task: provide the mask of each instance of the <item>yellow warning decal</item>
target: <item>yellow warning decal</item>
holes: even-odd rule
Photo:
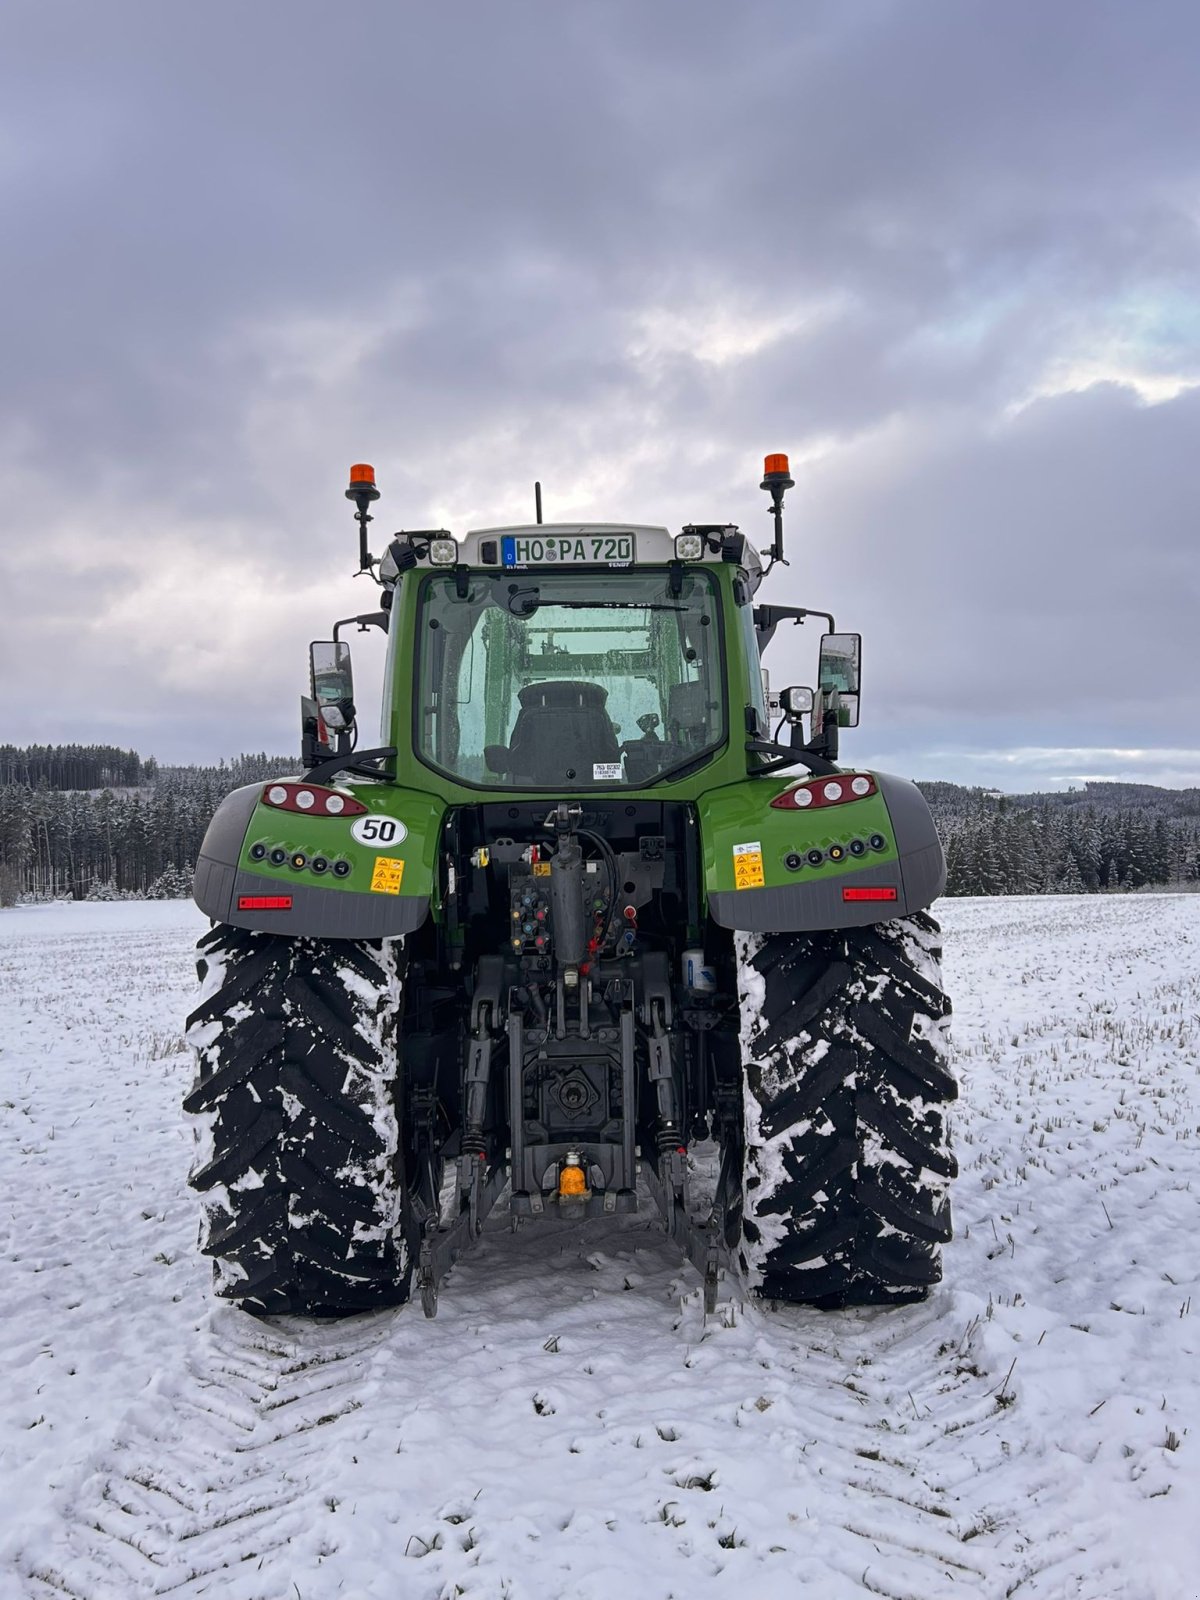
[[[765,879],[761,841],[743,843],[733,846],[733,860],[735,889],[743,889],[765,886]]]
[[[375,860],[370,888],[371,892],[391,894],[399,894],[400,892],[405,862],[401,859],[380,857]]]
[[[536,862],[532,864],[532,872],[534,876],[551,876],[551,864],[548,862]]]

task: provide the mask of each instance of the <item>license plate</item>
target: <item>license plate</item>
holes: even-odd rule
[[[504,536],[501,541],[502,563],[504,567],[550,564],[578,564],[627,565],[635,561],[635,537],[631,534],[618,535],[544,536]]]

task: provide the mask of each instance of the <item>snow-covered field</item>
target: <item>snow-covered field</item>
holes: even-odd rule
[[[833,1314],[739,1304],[736,1285],[706,1327],[697,1287],[650,1221],[509,1230],[501,1216],[445,1285],[436,1322],[413,1307],[340,1325],[260,1324],[210,1300],[208,1264],[195,1257],[196,1205],[185,1185],[191,1143],[177,1106],[192,1069],[179,1044],[200,914],[182,903],[79,905],[0,912],[0,1593],[4,1600],[218,1596],[236,1600],[662,1600],[711,1594],[785,1600],[851,1597],[1190,1600],[1200,1593],[1200,1295],[1192,1315],[1200,1242],[1200,896],[952,901],[941,906],[963,1095],[957,1118],[956,1234],[943,1286],[922,1307]]]

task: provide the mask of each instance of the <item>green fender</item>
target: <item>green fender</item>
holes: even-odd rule
[[[358,940],[392,937],[412,932],[426,919],[434,893],[438,843],[445,806],[436,796],[390,785],[338,786],[310,785],[300,776],[242,787],[226,796],[210,823],[198,858],[193,889],[194,901],[212,920],[259,931]],[[318,797],[318,804],[306,812],[271,806],[264,798],[273,787],[305,788]],[[325,796],[334,793],[356,800],[377,823],[365,831],[362,812],[350,817],[319,814]],[[359,837],[365,832],[376,834],[375,840]]]
[[[723,927],[766,932],[807,931],[866,925],[925,909],[943,892],[946,875],[944,855],[926,801],[914,784],[901,777],[855,770],[822,777],[752,779],[713,791],[698,802],[708,908],[714,920]],[[779,809],[771,801],[800,787],[814,790],[814,802],[802,809]],[[824,785],[836,783],[844,796],[856,780],[869,779],[869,793],[832,802],[823,795]]]

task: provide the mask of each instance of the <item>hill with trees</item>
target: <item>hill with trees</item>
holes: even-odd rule
[[[1120,782],[1089,782],[1081,790],[1013,795],[937,782],[919,785],[930,803],[947,855],[949,895],[977,895],[1107,892],[1155,887],[1200,889],[1200,789],[1173,790]]]
[[[295,756],[243,755],[215,766],[165,766],[112,746],[0,746],[0,905],[22,898],[185,897],[206,826],[223,796],[234,788],[298,770]],[[1169,790],[1129,783],[1088,783],[1082,790],[1013,796],[942,782],[920,784],[932,808],[948,856],[948,895],[981,895],[1107,892],[1159,887],[1200,890],[1200,789]]]
[[[207,825],[223,796],[236,787],[298,770],[297,758],[250,754],[213,766],[166,766],[106,747],[35,747],[24,750],[0,746],[0,866],[0,904],[12,904],[18,897],[53,898],[185,897],[189,892],[192,871]]]

